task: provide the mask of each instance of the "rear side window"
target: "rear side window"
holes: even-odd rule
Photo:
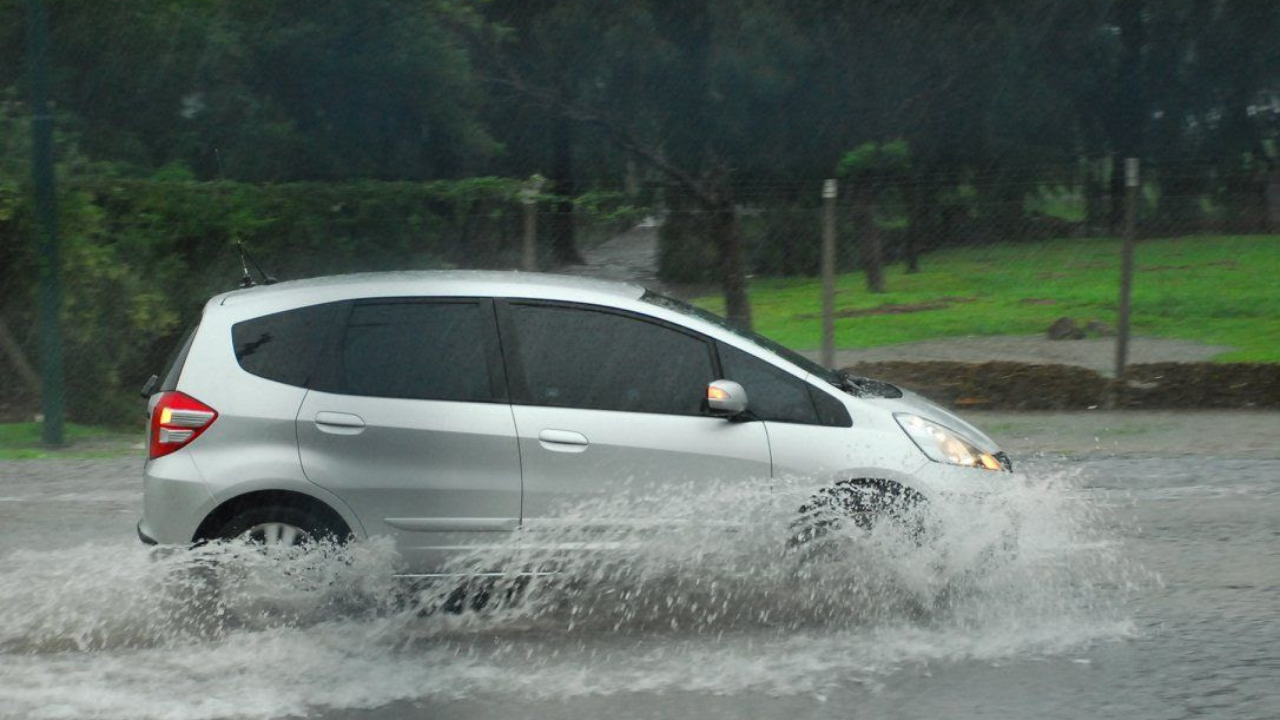
[[[237,361],[244,370],[257,376],[298,387],[308,387],[322,346],[337,317],[340,304],[326,304],[296,309],[264,316],[235,324],[232,329],[232,338]]]
[[[514,304],[509,308],[523,376],[516,385],[524,403],[549,406],[680,415],[702,415],[707,384],[715,378],[711,346],[705,341],[662,325],[621,314],[570,307]]]
[[[161,382],[154,392],[168,392],[176,390],[179,378],[199,326],[198,324],[187,331],[179,345],[175,349],[163,371]]]
[[[475,302],[400,301],[356,304],[352,309],[337,360],[333,391],[345,394],[410,399],[462,401],[488,401],[494,399],[488,363],[487,346],[494,329],[492,309]]]

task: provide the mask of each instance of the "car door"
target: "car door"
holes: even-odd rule
[[[522,461],[524,492],[523,522],[527,531],[559,530],[569,523],[602,529],[639,520],[627,511],[630,502],[692,483],[692,491],[716,481],[768,483],[771,471],[768,438],[762,423],[732,421],[707,415],[704,405],[707,384],[719,375],[713,344],[700,336],[652,318],[601,307],[512,300],[498,305]],[[593,517],[582,505],[603,500],[614,504],[607,518]]]
[[[521,494],[519,454],[511,410],[507,399],[491,301],[473,299],[380,299],[354,302],[298,414],[297,427],[302,467],[310,480],[335,493],[352,507],[370,535],[392,535],[411,572],[437,572],[454,553],[503,538],[519,525]]]
[[[751,353],[725,343],[718,343],[718,352],[724,377],[739,383],[746,390],[750,411],[767,428],[775,477],[803,481],[829,481],[831,473],[865,465],[880,455],[873,446],[874,436],[852,430],[852,420],[847,409],[827,391],[818,388],[801,378]]]

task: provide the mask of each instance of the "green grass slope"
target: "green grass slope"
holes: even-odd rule
[[[65,426],[66,446],[55,449],[44,448],[41,441],[42,426],[38,423],[32,422],[17,423],[0,423],[0,460],[18,460],[52,458],[105,458],[129,456],[145,457],[145,450],[136,449],[135,445],[145,439],[139,433],[127,434],[119,431],[71,423]]]
[[[1055,319],[1067,315],[1082,322],[1095,318],[1114,326],[1118,301],[1119,242],[1111,239],[1074,239],[940,251],[922,258],[922,272],[909,276],[899,265],[887,269],[887,294],[868,294],[861,272],[838,277],[836,340],[838,348],[861,348],[956,336],[1025,335],[1043,333]],[[1280,236],[1202,236],[1141,241],[1137,248],[1132,320],[1134,335],[1192,340],[1237,348],[1214,359],[1220,361],[1280,362]],[[816,278],[777,278],[753,280],[751,294],[757,331],[792,347],[812,350],[820,345],[820,281]],[[720,298],[703,298],[695,302],[716,312],[724,311]]]

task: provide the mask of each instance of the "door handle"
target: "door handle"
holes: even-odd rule
[[[365,427],[363,419],[353,414],[327,411],[321,411],[316,414],[314,421],[318,429],[327,433],[352,435],[361,433]]]
[[[550,429],[545,429],[540,432],[538,437],[541,444],[545,449],[562,452],[583,452],[589,444],[589,440],[585,435],[573,431]]]

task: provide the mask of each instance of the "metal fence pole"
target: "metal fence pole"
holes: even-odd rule
[[[823,365],[834,369],[835,363],[834,319],[835,271],[836,256],[835,241],[837,182],[833,179],[826,179],[822,189],[823,208],[822,246],[821,253],[822,295],[822,329],[821,360]]]
[[[538,264],[536,238],[537,232],[537,202],[543,181],[540,177],[535,175],[521,192],[521,201],[523,205],[524,219],[521,268],[526,271],[533,272],[538,271]]]
[[[63,345],[60,325],[62,304],[60,281],[60,262],[57,233],[52,138],[52,119],[48,107],[47,53],[48,39],[46,15],[41,0],[27,0],[28,41],[31,93],[34,203],[39,244],[39,327],[41,370],[41,408],[43,415],[42,439],[47,446],[60,446],[64,440],[64,394]]]
[[[1139,174],[1139,160],[1135,158],[1127,158],[1125,164],[1125,209],[1121,255],[1120,291],[1115,364],[1115,385],[1117,391],[1112,393],[1112,402],[1118,399],[1115,395],[1124,379],[1128,360],[1130,336],[1130,320],[1135,238],[1140,181]]]

